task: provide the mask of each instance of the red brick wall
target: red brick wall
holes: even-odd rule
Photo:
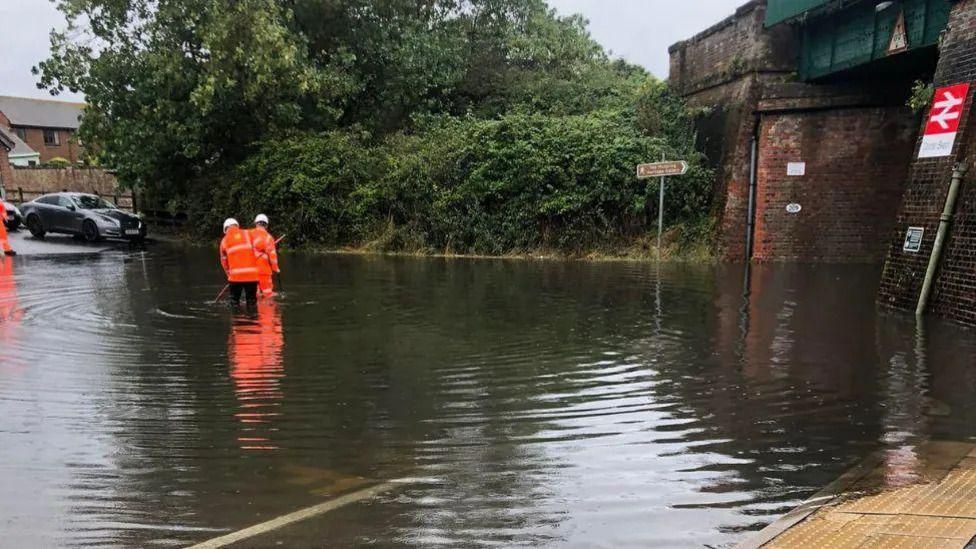
[[[737,261],[746,260],[746,223],[748,215],[748,199],[751,153],[751,145],[756,118],[753,113],[755,102],[760,93],[759,83],[754,83],[751,90],[752,99],[748,103],[726,107],[728,127],[723,138],[727,140],[726,150],[721,158],[723,164],[717,173],[716,190],[716,204],[715,213],[718,217],[718,245],[724,258]]]
[[[73,163],[77,162],[82,155],[82,150],[77,143],[74,137],[74,131],[63,129],[56,130],[59,137],[59,145],[55,146],[49,146],[44,144],[44,128],[24,128],[26,136],[24,140],[31,148],[40,154],[40,161],[44,163],[56,157],[64,158]],[[14,127],[12,131],[14,131],[19,127]]]
[[[0,146],[0,184],[6,188],[9,189],[13,181],[12,168],[9,162],[8,151],[2,146]]]
[[[914,310],[920,291],[949,184],[953,165],[957,160],[968,159],[973,168],[964,180],[953,228],[949,238],[930,304],[930,311],[966,324],[976,325],[976,187],[976,140],[973,131],[973,119],[976,115],[972,108],[972,89],[962,120],[954,156],[942,158],[914,160],[895,227],[890,235],[886,262],[879,292],[879,303],[906,310]],[[940,86],[963,82],[976,82],[976,0],[961,0],[953,5],[947,33],[944,37],[934,84]],[[926,228],[920,253],[906,253],[902,249],[906,229],[911,225]]]
[[[721,253],[726,259],[743,260],[745,255],[745,227],[749,171],[750,146],[755,120],[754,112],[766,83],[782,80],[785,74],[795,70],[796,48],[791,28],[786,25],[764,30],[765,0],[753,0],[746,3],[731,16],[691,38],[671,46],[669,85],[688,102],[689,106],[704,109],[697,122],[698,145],[716,171],[713,206],[719,225],[718,245]]]
[[[4,147],[0,146],[0,185],[9,186],[12,180],[11,169],[8,152]],[[8,120],[0,111],[0,124],[8,128]]]
[[[113,199],[118,206],[127,209],[133,209],[132,193],[128,191],[122,192],[116,177],[112,172],[98,168],[78,168],[14,167],[8,179],[6,187],[9,196],[15,202],[27,201],[48,193],[62,191],[92,193]]]
[[[670,58],[669,84],[683,95],[691,95],[751,73],[762,72],[791,72],[796,68],[795,58],[796,52],[792,31],[788,26],[780,26],[769,29],[764,28],[766,6],[764,0],[750,0],[736,10],[734,14],[691,38],[673,45],[669,48]]]
[[[763,114],[761,118],[757,191],[755,243],[753,258],[761,260],[788,260],[830,262],[877,261],[884,256],[884,244],[893,226],[915,140],[917,119],[903,107],[868,107],[864,108],[843,108]],[[805,176],[787,176],[788,162],[805,162]],[[790,214],[785,208],[793,202],[802,207],[800,213]]]

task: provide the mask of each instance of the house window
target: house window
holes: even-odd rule
[[[15,132],[18,138],[23,141],[26,140],[26,129],[24,128],[15,128]]]
[[[48,146],[56,146],[60,145],[59,133],[55,130],[44,130],[43,132],[44,144]]]

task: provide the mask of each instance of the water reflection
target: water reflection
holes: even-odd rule
[[[17,356],[15,351],[19,338],[19,333],[23,311],[18,304],[16,282],[14,276],[14,262],[12,257],[0,255],[0,375],[12,373],[23,368],[23,360]]]
[[[281,381],[285,374],[282,359],[284,340],[281,318],[277,303],[268,299],[261,299],[254,314],[239,314],[234,316],[228,341],[230,371],[240,408],[234,415],[241,424],[238,440],[241,450],[278,450],[272,434],[276,431],[275,421],[281,414],[281,401],[284,397],[281,387]]]

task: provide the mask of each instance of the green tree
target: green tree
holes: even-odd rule
[[[56,0],[70,23],[67,31],[52,34],[51,56],[36,69],[45,88],[83,92],[89,104],[80,129],[85,142],[97,143],[102,163],[116,168],[125,183],[141,186],[150,196],[194,210],[204,226],[231,212],[267,211],[286,221],[291,240],[404,249],[449,249],[494,253],[543,247],[573,249],[642,232],[652,209],[646,199],[651,187],[633,178],[633,165],[661,154],[693,156],[694,135],[682,102],[640,68],[612,59],[589,35],[582,17],[560,17],[541,0]],[[694,183],[685,185],[668,218],[690,219],[707,211],[707,174],[696,167]]]
[[[325,70],[307,62],[307,49],[301,37],[290,31],[291,13],[273,0],[63,0],[58,4],[70,23],[66,31],[52,34],[52,57],[38,66],[42,84],[56,91],[67,89],[84,92],[88,104],[81,130],[84,140],[98,143],[106,163],[118,169],[123,181],[181,191],[206,170],[242,159],[248,146],[278,129],[295,127],[311,112],[319,120],[339,117],[328,101],[348,82],[340,70]]]

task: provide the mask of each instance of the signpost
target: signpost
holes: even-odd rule
[[[659,202],[658,229],[657,248],[658,260],[660,260],[661,254],[661,240],[663,229],[663,223],[664,201],[666,177],[685,174],[688,169],[688,163],[685,161],[663,161],[663,158],[661,162],[640,164],[637,167],[637,175],[638,179],[648,179],[654,177],[660,177]]]
[[[918,158],[932,158],[950,156],[961,120],[961,116],[969,91],[970,83],[962,83],[950,86],[938,88],[935,92],[931,109],[928,116],[921,145],[919,149]]]
[[[645,179],[655,177],[682,175],[686,173],[688,169],[688,165],[686,161],[661,161],[663,162],[639,164],[637,167],[637,175],[638,179]]]

